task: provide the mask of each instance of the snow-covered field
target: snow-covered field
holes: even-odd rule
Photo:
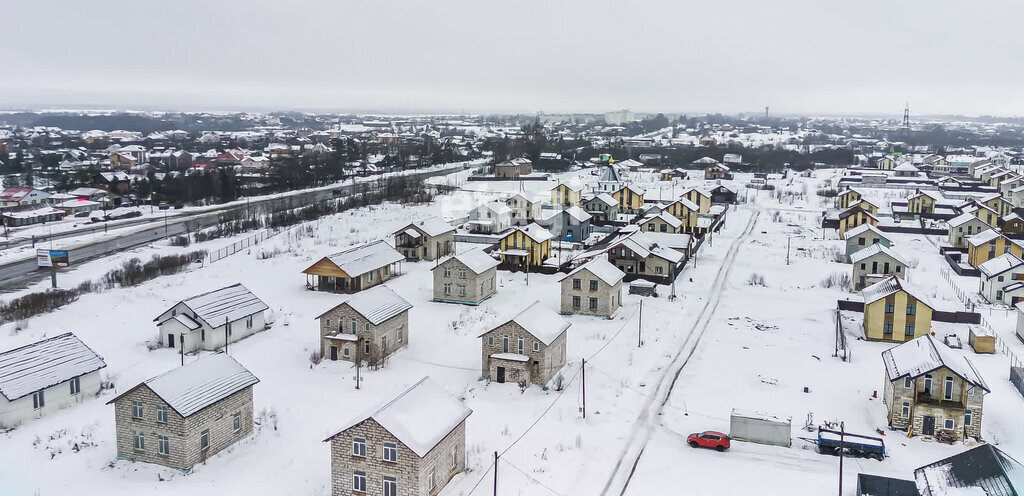
[[[0,349],[7,349],[71,330],[107,360],[107,374],[119,392],[180,363],[173,349],[147,350],[146,343],[156,337],[155,316],[182,298],[240,281],[269,304],[272,328],[231,346],[230,353],[260,379],[253,396],[261,425],[253,435],[185,475],[157,466],[116,460],[112,392],[0,434],[0,494],[282,494],[325,495],[330,493],[329,447],[321,441],[352,417],[428,374],[475,410],[467,422],[468,472],[455,478],[442,495],[490,494],[494,451],[501,453],[499,484],[502,495],[580,495],[619,494],[641,448],[626,494],[675,493],[683,487],[694,494],[822,494],[837,488],[838,458],[817,454],[808,443],[795,438],[791,449],[737,442],[725,453],[688,448],[686,434],[709,429],[728,432],[730,410],[737,408],[793,417],[793,437],[813,435],[801,429],[810,414],[814,423],[843,420],[848,431],[870,435],[885,426],[884,405],[872,394],[883,390],[884,371],[879,354],[892,345],[859,340],[850,328],[851,361],[834,358],[836,300],[856,296],[822,282],[832,274],[849,274],[850,266],[832,261],[842,243],[818,227],[821,210],[832,202],[814,195],[815,190],[838,178],[837,171],[823,170],[816,177],[772,181],[783,195],[750,191],[738,207],[730,209],[725,226],[678,277],[674,302],[664,286],[658,298],[644,298],[641,322],[638,296],[625,295],[623,308],[610,320],[571,315],[564,392],[480,382],[479,334],[536,300],[557,311],[559,302],[557,276],[501,272],[498,294],[477,308],[431,302],[431,262],[407,263],[388,285],[411,303],[409,346],[390,358],[383,370],[362,370],[362,389],[355,390],[354,371],[347,363],[325,361],[314,367],[308,356],[319,347],[315,316],[346,297],[306,291],[302,268],[351,244],[379,239],[413,220],[437,215],[457,217],[478,203],[514,192],[545,194],[556,182],[464,182],[459,178],[436,179],[462,188],[428,206],[384,205],[351,211],[296,227],[249,250],[182,274],[160,277],[141,286],[89,295],[51,314],[0,327]],[[1023,400],[1007,380],[1009,360],[1003,355],[979,356],[964,348],[994,391],[986,396],[983,436],[1013,456],[1024,457],[1024,435],[1014,417]],[[846,465],[845,494],[854,494],[857,471],[908,478],[914,468],[964,449],[884,431],[890,457],[883,461],[852,459]],[[894,248],[916,263],[909,277],[931,291],[941,310],[964,308],[940,273],[944,265],[931,238],[894,234]],[[87,264],[61,276],[62,286],[96,278],[124,259],[182,250],[161,243]],[[659,182],[654,174],[632,174],[631,180],[668,196],[705,181]],[[985,317],[1004,338],[1012,337],[1014,313],[984,308]],[[586,419],[582,418],[581,359],[586,359]],[[941,324],[938,332],[958,332],[966,344],[967,328]],[[954,278],[967,293],[976,291],[976,279]],[[595,181],[588,170],[556,178]],[[1018,356],[1024,356],[1024,344],[1005,339]],[[223,238],[199,247],[214,249],[232,242]],[[750,285],[754,274],[763,276],[764,285]],[[750,176],[740,175],[732,184],[741,186]],[[45,288],[46,283],[4,297]],[[479,247],[460,243],[460,251]]]

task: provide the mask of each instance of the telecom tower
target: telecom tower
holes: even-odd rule
[[[909,117],[910,119],[909,108],[909,102],[907,102],[905,106],[902,124],[902,127],[907,128],[911,127],[910,126],[910,122]]]

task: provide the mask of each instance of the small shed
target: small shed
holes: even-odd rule
[[[629,284],[629,294],[634,294],[642,296],[648,296],[657,297],[656,287],[657,285],[653,282],[647,281],[642,279],[638,279]]]
[[[995,353],[995,343],[996,337],[990,329],[978,326],[971,326],[970,328],[969,343],[976,353],[983,353],[990,354]]]
[[[745,411],[733,408],[730,419],[730,435],[732,439],[770,445],[787,447],[791,446],[791,417],[783,417],[757,412]]]

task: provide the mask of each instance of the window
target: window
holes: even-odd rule
[[[969,397],[974,396],[975,392],[975,390],[974,386],[970,386],[967,390],[967,394]]]
[[[44,390],[39,390],[39,391],[32,393],[33,401],[33,409],[42,409],[45,405]]]
[[[201,329],[201,341],[205,342],[205,329]]]
[[[970,426],[972,422],[972,412],[969,408],[965,410],[964,419],[964,425],[966,426]]]
[[[238,432],[241,428],[241,420],[240,413],[234,413],[232,417],[232,427],[234,432]]]
[[[539,352],[540,350],[540,343],[537,341],[536,340],[533,344],[533,351],[535,352]]]
[[[997,277],[997,281],[999,282],[1003,282],[1004,280],[1004,276],[1001,275]]]
[[[443,286],[443,293],[446,295],[450,295],[452,292],[452,287],[451,283],[444,283]]]
[[[458,285],[459,292],[459,296],[466,296],[467,294],[467,289],[466,285],[462,284]]]
[[[353,475],[353,491],[362,492],[366,493],[366,476],[365,472],[356,471]]]
[[[907,305],[906,314],[909,315],[916,315],[916,303],[910,303]]]
[[[507,336],[503,336],[502,341],[502,352],[504,353],[508,353],[509,351],[509,337]]]
[[[894,303],[889,303],[888,301],[885,305],[885,313],[894,313]]]
[[[863,246],[865,245],[865,238],[861,237],[862,238],[858,238],[858,245]]]
[[[955,428],[955,421],[952,419],[945,419],[944,422],[944,428],[948,430],[951,430]]]
[[[487,342],[489,346],[493,346],[494,342],[493,336],[488,336],[487,341]]]
[[[398,496],[397,485],[397,479],[393,477],[383,476],[383,496]]]
[[[370,324],[371,323],[367,322],[365,323],[364,324],[364,330],[366,331],[370,331]]]
[[[397,462],[397,445],[393,443],[383,443],[383,460],[390,462]]]
[[[353,448],[352,452],[353,456],[365,457],[366,451],[366,442],[364,438],[353,438]]]
[[[70,395],[77,395],[80,391],[80,380],[77,376],[69,381],[70,389]]]
[[[575,308],[580,308],[581,306],[581,300],[580,296],[573,296],[572,299],[572,307]]]
[[[330,318],[326,318],[325,321],[325,327],[330,328],[331,326],[331,320]]]
[[[598,289],[599,284],[597,280],[591,280],[590,283],[590,291],[597,291]]]
[[[577,290],[581,289],[581,279],[575,278],[572,281],[572,289]]]
[[[401,343],[403,340],[403,328],[404,327],[400,326],[399,327],[396,334],[396,342]]]
[[[932,378],[931,374],[927,374],[926,376],[925,374],[924,392],[927,394],[931,394]]]
[[[144,407],[142,402],[132,402],[132,414],[133,418],[140,419],[144,419]]]
[[[656,266],[655,269],[655,273],[657,274],[661,274],[663,273],[663,269],[662,266]]]
[[[910,414],[910,403],[908,402],[903,402],[902,407],[902,409],[901,413],[903,418],[909,418]]]
[[[367,340],[364,344],[364,353],[368,355],[370,354],[370,342],[368,341]]]
[[[861,263],[860,266],[860,270],[866,270],[866,265],[865,263]]]
[[[158,435],[158,453],[161,455],[169,455],[169,438],[166,436],[162,436]]]
[[[210,433],[209,429],[201,431],[200,442],[200,449],[203,450],[208,449],[210,442]]]
[[[944,400],[952,400],[953,396],[953,378],[948,376],[945,378],[944,391]]]
[[[145,436],[143,432],[139,431],[134,431],[134,439],[133,446],[135,450],[140,451],[145,451]]]
[[[357,321],[353,318],[351,321],[350,329],[351,327],[351,332],[352,334],[356,334],[358,329],[357,325]]]
[[[348,357],[350,356],[350,348],[346,347],[344,347],[343,350],[343,356]]]
[[[904,386],[904,388],[909,389],[912,387],[912,379],[908,376],[909,377],[905,377]]]
[[[517,341],[517,353],[519,354],[523,354],[525,349],[524,340],[523,338],[519,338]]]
[[[436,478],[434,469],[432,469],[429,474],[428,479],[428,491],[429,489],[431,491],[435,489],[436,482],[435,480]]]
[[[451,268],[449,267],[445,267],[443,271],[443,277],[448,278],[452,277],[451,276]]]
[[[892,334],[893,332],[893,323],[891,322],[884,322],[883,325],[883,334]]]
[[[911,323],[907,323],[905,327],[905,336],[909,337],[914,336],[915,330],[915,324]]]
[[[157,415],[157,423],[167,423],[167,407],[163,405],[159,405],[156,409]]]
[[[232,327],[231,323],[227,323],[226,326],[228,332],[228,336],[231,336],[232,334]]]
[[[462,279],[466,279],[467,277],[467,272],[465,268],[460,268],[459,271],[459,278]]]

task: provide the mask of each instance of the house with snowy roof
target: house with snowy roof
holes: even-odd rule
[[[383,283],[399,272],[401,262],[405,260],[405,256],[384,239],[374,242],[358,245],[321,259],[303,271],[307,278],[307,289],[318,291],[327,291],[349,293],[355,293]]]
[[[184,299],[173,305],[155,318],[160,334],[162,344],[169,348],[184,349],[185,353],[200,350],[216,350],[247,337],[266,328],[264,313],[269,307],[242,284],[239,283]]]
[[[555,205],[559,205],[567,207],[572,206],[580,206],[582,199],[582,187],[575,184],[571,184],[563,182],[559,182],[555,187],[550,190],[550,194],[551,204]]]
[[[887,247],[892,247],[891,240],[877,228],[869,224],[863,224],[849,230],[843,235],[846,242],[846,248],[845,255],[849,258],[854,253],[874,244],[880,244]]]
[[[891,275],[901,278],[905,278],[908,264],[904,258],[894,250],[880,243],[874,243],[850,255],[854,285],[854,290],[860,290]]]
[[[852,188],[847,188],[836,195],[836,208],[843,209],[849,208],[851,206],[855,203],[860,201],[863,197],[860,192]]]
[[[615,219],[618,214],[618,202],[608,193],[603,192],[584,200],[583,205],[584,210],[591,214],[595,222],[604,222]]]
[[[45,191],[29,187],[8,187],[0,191],[0,207],[10,207],[44,203],[50,198],[51,194]]]
[[[603,251],[607,256],[608,261],[624,273],[656,282],[669,282],[670,277],[689,256],[689,251],[678,247],[674,248],[656,240],[654,236],[662,233],[655,233],[636,231],[618,236],[610,241]],[[692,238],[686,235],[678,234],[668,236],[676,236],[692,243]]]
[[[856,205],[838,213],[838,225],[837,229],[839,237],[844,237],[847,231],[861,225],[868,224],[872,226],[877,226],[879,218]]]
[[[511,225],[526,225],[536,220],[541,216],[542,202],[540,199],[525,193],[517,193],[505,200],[505,204],[511,209]]]
[[[551,257],[551,248],[553,236],[550,231],[536,223],[532,223],[526,226],[517,227],[502,237],[498,244],[497,252],[501,257],[501,263],[517,267],[542,266],[546,260]]]
[[[379,364],[391,354],[407,345],[409,340],[409,310],[413,307],[410,303],[386,286],[380,285],[354,295],[316,317],[319,322],[319,334],[321,346],[321,356],[333,360],[344,360],[359,363],[365,361],[371,366]]]
[[[1000,219],[1001,230],[1004,235],[1016,239],[1021,239],[1024,235],[1024,219],[1016,213],[1012,213]]]
[[[894,275],[861,290],[861,295],[864,301],[864,318],[863,325],[865,337],[870,340],[897,341],[907,341],[931,332],[932,315],[934,308],[930,298],[924,290]]]
[[[497,271],[498,261],[482,250],[476,249],[452,256],[442,261],[431,270],[433,275],[433,301],[467,304],[476,305],[495,294],[497,289]]]
[[[655,232],[678,233],[682,231],[683,227],[683,221],[666,211],[660,211],[662,212],[649,214],[642,218],[637,223],[642,231]]]
[[[470,229],[472,232],[496,234],[504,232],[512,226],[512,209],[503,202],[497,201],[492,201],[480,205],[470,210],[468,213]]]
[[[689,200],[698,206],[698,213],[703,214],[707,213],[711,210],[712,202],[712,193],[704,188],[692,187],[682,193],[681,197]]]
[[[664,207],[663,211],[668,213],[680,220],[681,224],[679,230],[682,232],[693,232],[697,226],[700,213],[700,206],[684,196]]]
[[[559,372],[566,362],[567,331],[571,324],[556,312],[542,305],[540,301],[536,301],[510,319],[479,335],[482,346],[482,378],[499,383],[511,382],[523,385],[535,384],[544,386]]]
[[[889,427],[908,431],[908,435],[939,436],[954,440],[964,440],[969,437],[980,440],[984,397],[990,390],[978,371],[967,357],[947,346],[928,333],[883,352],[882,357],[886,372],[883,396],[883,401],[887,408],[887,419]]]
[[[1024,260],[1011,253],[1004,253],[979,265],[979,292],[985,300],[991,303],[999,303],[1006,304],[1011,306],[1024,299]]]
[[[560,241],[581,243],[592,235],[592,216],[581,207],[574,205],[567,207],[562,207],[552,212],[548,210],[549,216],[537,223],[549,230],[558,242]]]
[[[967,239],[978,233],[991,229],[993,227],[976,216],[970,213],[965,212],[947,221],[948,231],[947,239],[950,246],[958,248],[967,248]]]
[[[55,411],[97,395],[101,389],[100,370],[106,367],[104,360],[71,332],[63,334],[0,353],[0,428],[12,428],[21,423]]]
[[[643,209],[644,203],[644,198],[645,190],[641,188],[631,185],[626,185],[611,194],[618,204],[618,211],[624,213],[638,213]]]
[[[460,399],[453,396],[429,377],[425,377],[393,398],[353,418],[337,432],[323,441],[331,445],[331,496],[362,494],[379,494],[391,496],[424,496],[438,494],[454,476],[466,470],[466,421],[472,412]]]
[[[972,236],[966,239],[968,251],[968,264],[975,268],[979,268],[981,264],[999,255],[1006,253],[1011,253],[1020,258],[1024,258],[1024,248],[1021,241],[1008,238],[996,229],[988,229]]]
[[[396,249],[404,255],[406,259],[411,261],[426,260],[431,261],[451,254],[453,248],[455,228],[439,217],[433,217],[411,223],[399,229],[393,233]]]
[[[985,443],[919,468],[914,471],[916,490],[915,496],[963,496],[967,495],[990,496],[1016,496],[1024,494],[1024,465],[992,445]]]
[[[625,274],[604,258],[595,258],[571,271],[560,279],[561,299],[560,313],[565,314],[581,314],[601,316],[609,318],[622,306],[622,282]]]
[[[616,166],[610,161],[605,166],[599,178],[597,192],[602,193],[611,194],[620,189],[624,186],[624,182]]]
[[[253,427],[253,386],[260,381],[232,357],[223,352],[205,356],[142,382],[115,397],[106,404],[114,404],[115,413],[117,457],[126,460],[158,464],[187,472],[250,434]]]

